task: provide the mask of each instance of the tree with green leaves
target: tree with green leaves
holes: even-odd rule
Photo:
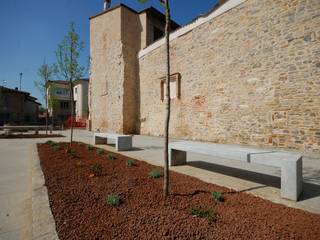
[[[57,63],[55,67],[58,76],[61,77],[67,81],[69,81],[70,89],[71,120],[71,129],[70,142],[70,146],[72,146],[73,138],[73,122],[75,114],[74,105],[73,82],[83,77],[85,68],[80,65],[79,60],[80,53],[84,47],[84,43],[80,39],[79,35],[75,29],[75,24],[72,22],[68,33],[59,45],[57,51],[56,50]]]
[[[48,84],[48,93],[47,91],[48,97],[48,109],[51,109],[51,126],[53,130],[54,124],[54,108],[57,106],[58,102],[58,101],[55,96],[55,92],[56,88],[52,85],[54,84]]]
[[[171,105],[170,92],[170,39],[170,26],[171,20],[170,13],[169,0],[159,0],[162,5],[164,6],[165,10],[165,16],[166,22],[165,26],[166,60],[166,94],[165,98],[166,106],[166,110],[165,127],[164,132],[165,140],[164,161],[164,180],[163,193],[166,197],[169,193],[169,139],[169,134],[170,112]],[[149,0],[137,0],[140,2],[144,3],[148,1]]]
[[[41,78],[37,81],[34,81],[34,83],[36,87],[40,92],[45,102],[46,124],[46,136],[48,133],[48,82],[53,75],[54,73],[54,69],[51,65],[50,67],[44,60],[44,63],[39,67],[38,72],[38,76]]]

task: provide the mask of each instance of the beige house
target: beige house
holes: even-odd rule
[[[88,119],[89,112],[88,99],[88,93],[89,83],[89,79],[80,79],[75,82],[73,87],[74,91],[75,112],[75,114],[77,121],[83,119]]]
[[[320,1],[282,1],[231,0],[223,2],[207,14],[176,30],[171,35],[171,91],[172,104],[170,136],[175,138],[215,142],[269,146],[320,152],[320,63],[319,59],[320,33]],[[163,38],[164,16],[153,8],[137,12],[124,5],[119,5],[90,18],[90,55],[92,59],[89,100],[92,130],[162,136],[164,131],[165,104],[163,100],[164,93],[165,59],[165,42]]]

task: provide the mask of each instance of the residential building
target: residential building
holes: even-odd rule
[[[170,37],[171,83],[171,109],[170,136],[174,138],[224,143],[269,146],[315,152],[320,152],[320,63],[319,59],[320,33],[320,1],[282,1],[230,0],[224,1],[208,13],[173,32]],[[124,5],[118,5],[90,18],[90,54],[91,58],[90,97],[90,118],[92,130],[160,136],[164,135],[165,105],[164,98],[165,94],[166,54],[165,40],[157,29],[163,32],[164,15],[151,8],[138,12]]]
[[[62,124],[66,122],[70,118],[71,114],[70,88],[70,81],[56,80],[50,80],[48,86],[49,84],[48,91],[48,100],[49,106],[48,108],[50,117],[53,118],[55,124]],[[87,118],[88,104],[88,79],[81,79],[74,82],[74,111],[77,119],[82,118]]]
[[[75,110],[76,121],[83,120],[87,120],[88,118],[89,113],[88,100],[88,93],[89,83],[89,79],[81,79],[74,82],[74,94]]]
[[[17,90],[19,88],[11,89],[0,85],[0,125],[6,124],[21,125],[32,125],[38,123],[38,115],[39,107],[41,104],[37,102],[37,98],[33,97],[28,92]]]

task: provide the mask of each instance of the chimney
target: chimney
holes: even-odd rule
[[[110,8],[111,2],[111,0],[104,0],[104,11]]]

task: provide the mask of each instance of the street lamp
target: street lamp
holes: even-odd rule
[[[20,84],[19,82],[20,88],[20,92],[21,90],[21,85],[22,77],[23,73],[21,71],[20,76]]]

